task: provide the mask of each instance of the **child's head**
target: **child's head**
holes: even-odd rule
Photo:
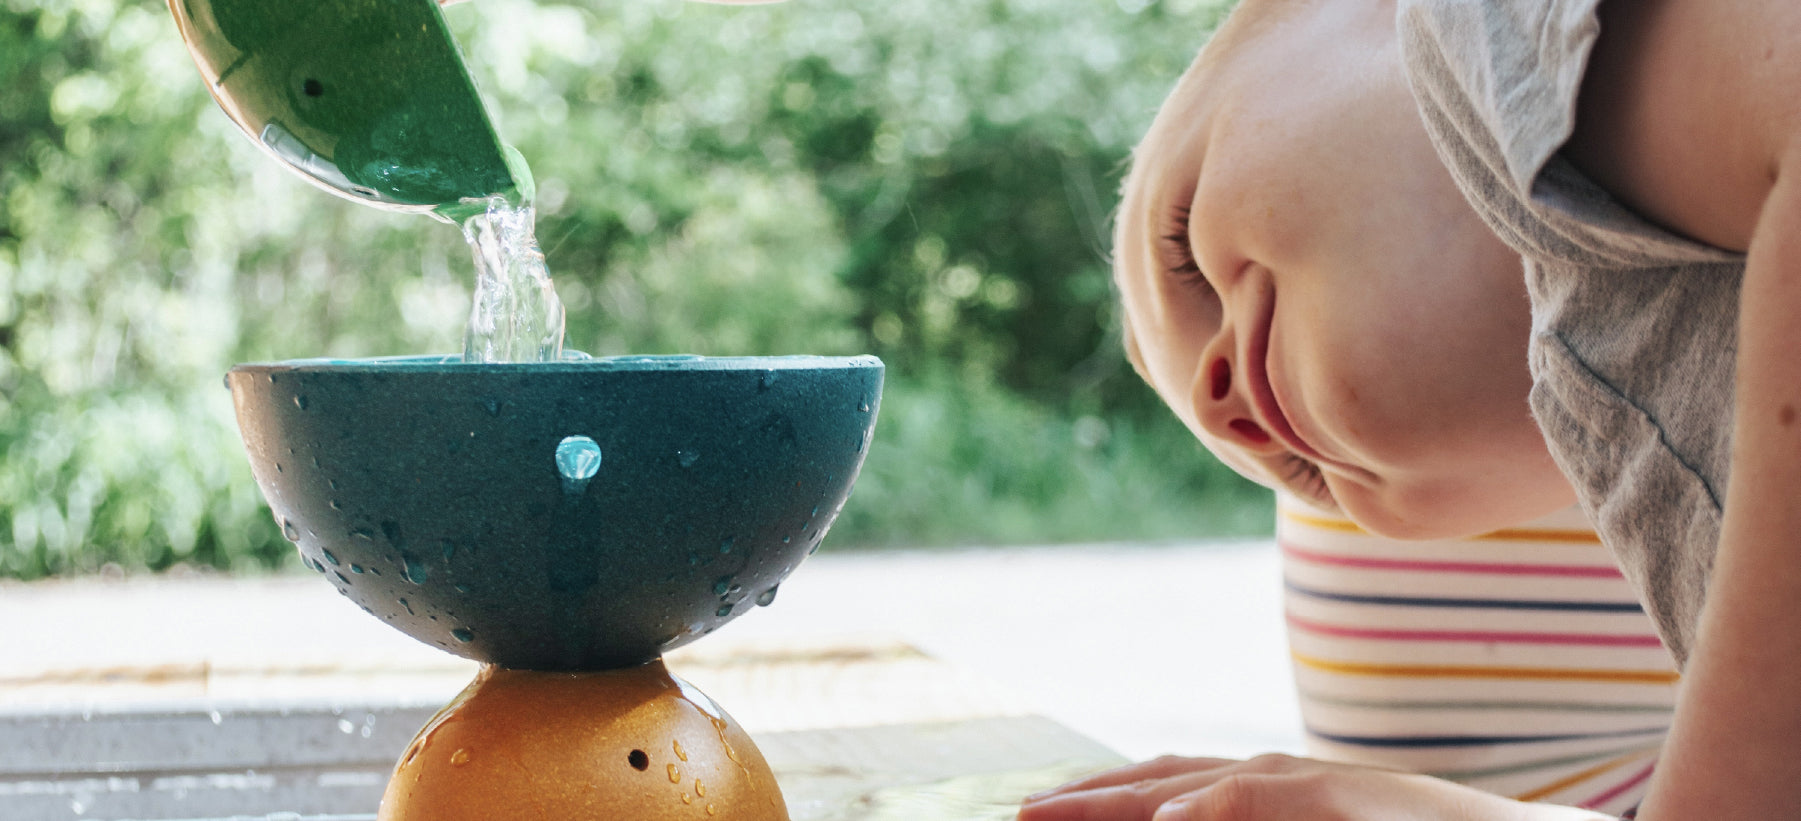
[[[1340,508],[1368,529],[1403,538],[1470,533],[1513,524],[1571,502],[1571,492],[1551,460],[1527,407],[1529,310],[1520,259],[1492,235],[1461,195],[1433,152],[1403,75],[1391,7],[1348,0],[1245,0],[1179,82],[1140,145],[1124,189],[1116,239],[1115,274],[1123,303],[1128,353],[1142,376],[1216,455],[1252,479]]]

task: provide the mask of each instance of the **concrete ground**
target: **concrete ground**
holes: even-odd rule
[[[1224,544],[1013,548],[1001,550],[818,555],[784,584],[775,605],[724,629],[794,635],[862,630],[895,634],[933,655],[996,680],[1041,712],[1135,759],[1168,753],[1246,756],[1273,750],[1300,752],[1301,732],[1289,670],[1280,602],[1279,560],[1271,541]]]
[[[772,606],[746,615],[720,631],[741,640],[871,636],[905,641],[949,663],[992,680],[1034,709],[1134,759],[1166,753],[1244,756],[1271,750],[1299,752],[1301,740],[1283,635],[1278,558],[1270,541],[1165,545],[1114,545],[818,554],[795,571]],[[202,578],[0,584],[0,688],[43,671],[207,664],[262,663],[271,658],[397,661],[441,668],[458,662],[379,624],[314,578]],[[427,691],[427,701],[449,695]]]

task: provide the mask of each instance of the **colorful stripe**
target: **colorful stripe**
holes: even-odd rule
[[[1625,613],[1643,612],[1639,602],[1622,602],[1571,600],[1548,600],[1489,598],[1450,598],[1333,592],[1307,587],[1285,579],[1284,587],[1291,592],[1314,598],[1348,603],[1407,607],[1592,612]]]
[[[1462,541],[1522,541],[1601,545],[1600,537],[1592,530],[1562,528],[1506,528],[1471,537]],[[1296,524],[1317,529],[1375,537],[1350,520],[1312,515],[1284,506],[1279,513],[1282,517]]]
[[[1656,762],[1654,761],[1636,773],[1630,778],[1611,789],[1583,802],[1579,806],[1588,809],[1598,808],[1618,798],[1630,790],[1637,788],[1646,783],[1655,771]],[[1636,816],[1636,807],[1623,817],[1631,818]]]
[[[1645,751],[1638,750],[1601,763],[1550,783],[1541,787],[1513,795],[1516,800],[1527,802],[1538,801],[1619,768],[1645,755]]]
[[[1436,630],[1353,627],[1329,624],[1308,619],[1290,613],[1285,617],[1290,626],[1306,632],[1334,637],[1392,641],[1464,642],[1487,644],[1525,644],[1657,648],[1663,645],[1656,635],[1470,630]]]
[[[1643,704],[1606,702],[1469,700],[1455,699],[1430,700],[1349,698],[1327,695],[1302,687],[1298,695],[1304,702],[1347,708],[1389,711],[1414,711],[1437,712],[1452,711],[1495,712],[1520,711],[1632,714],[1668,714],[1671,708],[1666,704]]]
[[[1658,751],[1661,743],[1653,743],[1606,749],[1597,752],[1550,758],[1536,758],[1526,761],[1500,766],[1458,770],[1433,770],[1426,773],[1435,777],[1462,782],[1530,772],[1537,770],[1558,770],[1569,766],[1616,758],[1631,760]]]
[[[1439,679],[1455,678],[1474,679],[1577,681],[1667,685],[1675,683],[1679,677],[1674,671],[1573,668],[1547,668],[1504,666],[1390,664],[1332,661],[1291,651],[1291,658],[1299,665],[1317,670],[1347,675]]]
[[[1523,576],[1624,579],[1617,566],[1451,561],[1433,561],[1338,555],[1309,550],[1284,541],[1279,543],[1286,556],[1310,563],[1367,569]]]
[[[1528,735],[1368,736],[1324,732],[1309,726],[1305,730],[1314,737],[1340,744],[1369,747],[1402,747],[1413,748],[1495,746],[1537,744],[1660,735],[1668,731],[1666,726],[1602,732]]]

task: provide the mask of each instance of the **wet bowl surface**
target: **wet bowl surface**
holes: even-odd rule
[[[516,669],[599,670],[638,664],[695,639],[775,596],[777,585],[818,545],[847,498],[865,455],[880,401],[883,366],[875,357],[677,357],[623,357],[530,364],[464,364],[453,357],[294,361],[236,366],[227,377],[253,473],[286,537],[295,542],[304,562],[371,614],[412,636],[461,656]]]

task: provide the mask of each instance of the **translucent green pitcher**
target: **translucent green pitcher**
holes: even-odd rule
[[[392,210],[431,212],[452,222],[481,211],[484,198],[499,194],[518,202],[531,197],[531,176],[519,154],[499,141],[435,0],[169,0],[181,33],[218,103],[245,132],[286,165],[327,190],[364,203]]]

